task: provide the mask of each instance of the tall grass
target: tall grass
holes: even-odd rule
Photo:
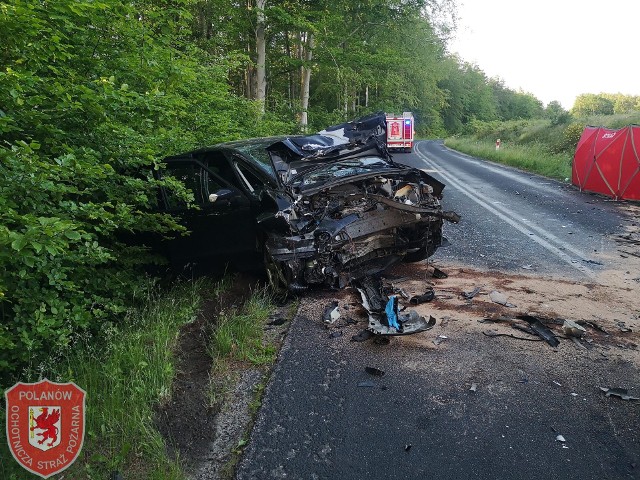
[[[571,167],[572,155],[565,153],[554,154],[549,152],[547,146],[536,143],[523,145],[503,142],[499,150],[496,150],[494,141],[482,140],[476,140],[469,138],[450,138],[445,140],[445,145],[456,150],[493,161],[552,178],[563,180],[571,177]]]
[[[184,479],[179,463],[168,458],[162,438],[153,425],[153,406],[169,398],[175,369],[173,353],[181,326],[195,320],[200,303],[202,282],[180,284],[164,294],[152,287],[146,293],[140,309],[130,311],[122,327],[106,324],[99,338],[86,338],[77,342],[72,354],[55,367],[55,380],[60,382],[73,381],[87,392],[85,443],[80,457],[64,474],[66,478],[91,479],[109,478],[112,472],[119,471],[128,479]],[[38,478],[24,470],[10,457],[6,445],[2,445],[0,477],[9,479]]]
[[[577,144],[586,125],[591,125],[616,129],[632,124],[640,124],[640,112],[632,112],[624,114],[572,118],[568,119],[568,123],[552,123],[550,119],[538,118],[540,119],[483,122],[473,121],[468,125],[465,136],[446,138],[445,145],[462,152],[553,178],[562,180],[571,177],[571,164]],[[501,146],[499,150],[495,150],[495,141],[501,138]]]
[[[210,355],[217,360],[226,359],[238,361],[245,361],[257,365],[269,364],[275,360],[276,348],[263,340],[264,325],[275,308],[266,289],[254,293],[240,309],[221,314],[210,343]]]

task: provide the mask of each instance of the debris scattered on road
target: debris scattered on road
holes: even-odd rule
[[[433,343],[436,345],[438,345],[448,339],[448,337],[444,335],[439,335],[435,340],[434,338]]]
[[[586,333],[586,329],[575,322],[565,319],[563,324],[562,329],[565,334],[570,337],[582,337]]]
[[[500,316],[492,318],[487,318],[479,319],[478,322],[483,323],[492,323],[505,322],[509,322],[509,323],[513,322],[513,319],[508,317],[503,316]]]
[[[483,331],[484,336],[494,337],[498,337],[502,336],[509,337],[520,340],[533,341],[542,341],[542,339],[540,338],[528,338],[516,336],[512,334],[503,333],[499,333],[494,330],[486,330],[488,331]]]
[[[366,380],[368,381],[365,381],[359,382],[357,386],[363,388],[373,388],[375,387],[375,383],[372,381]]]
[[[562,384],[554,380],[553,383],[557,385],[558,386],[562,386]]]
[[[628,394],[628,390],[623,388],[614,388],[600,387],[600,390],[604,392],[606,397],[616,396],[624,400],[631,401],[640,400],[640,397],[634,397]]]
[[[412,297],[409,299],[409,303],[413,305],[418,305],[424,303],[426,303],[432,301],[435,297],[435,293],[433,288],[429,286],[429,288],[426,292],[421,295],[417,295]]]
[[[364,330],[363,330],[357,334],[352,336],[351,341],[358,342],[363,342],[369,339],[375,335],[370,331],[366,329]]]
[[[495,303],[505,306],[509,308],[514,308],[517,306],[513,304],[508,302],[507,296],[499,292],[494,290],[494,291],[490,292],[489,296],[491,300]]]
[[[389,298],[385,298],[380,278],[374,277],[367,277],[355,285],[361,296],[363,307],[367,310],[369,318],[368,330],[377,335],[390,336],[407,335],[422,332],[431,329],[436,324],[436,319],[432,317],[427,320],[412,309],[405,313],[398,313],[398,297],[394,294]]]
[[[564,436],[559,434],[559,435],[556,436],[556,441],[563,442],[563,443],[566,442],[566,439],[563,437]]]
[[[619,251],[627,255],[630,255],[634,257],[640,258],[640,254],[638,254],[631,252],[619,249]]]
[[[333,323],[340,317],[340,313],[338,310],[338,300],[333,300],[330,304],[325,307],[322,317],[323,322],[329,324]]]
[[[337,330],[333,332],[329,335],[329,338],[337,338],[342,336],[343,334],[344,333],[340,330]]]
[[[606,331],[603,327],[596,323],[592,321],[580,321],[575,323],[587,325],[603,333],[608,334],[607,329]]]
[[[361,295],[362,305],[369,313],[380,313],[384,311],[387,302],[382,293],[382,283],[379,277],[367,276],[355,284],[356,288]]]
[[[397,296],[393,295],[389,299],[385,308],[385,315],[386,313],[388,327],[392,328],[398,331],[402,330],[398,321],[398,303]]]
[[[520,267],[527,270],[531,270],[533,269],[533,265],[531,264],[527,264],[529,265],[523,265]]]
[[[404,449],[407,453],[412,447],[412,444],[406,444],[404,448]]]
[[[624,333],[628,333],[632,332],[632,329],[626,326],[624,321],[618,321],[617,324],[618,327],[620,332]]]
[[[582,349],[587,350],[587,346],[586,346],[581,342],[580,338],[575,336],[570,336],[572,337],[569,337],[575,345]]]
[[[469,300],[473,299],[481,290],[481,287],[476,287],[476,288],[469,292],[465,292],[463,291],[461,295],[466,299]]]
[[[588,259],[583,259],[584,264],[585,263],[597,265],[603,265],[602,263],[594,260]]]
[[[365,371],[370,374],[374,376],[382,376],[386,373],[384,371],[374,367],[365,367]]]
[[[407,294],[405,290],[396,286],[392,284],[391,287],[393,293],[401,295],[404,299],[409,300],[410,298],[409,294]]]
[[[537,337],[537,335],[529,325],[524,325],[516,323],[511,324],[512,328],[513,328],[526,333]],[[542,339],[537,338],[540,340]]]
[[[436,267],[435,266],[432,274],[433,278],[440,279],[444,279],[448,278],[448,274]]]
[[[477,385],[476,383],[472,383],[472,384],[469,390],[472,392],[476,392],[477,390]]]
[[[559,345],[559,341],[552,331],[547,327],[536,317],[526,315],[520,316],[516,317],[528,322],[532,330],[539,336],[543,339],[551,346],[555,348]]]
[[[628,235],[620,235],[616,238],[614,240],[619,243],[626,243],[634,245],[640,245],[640,240],[633,239],[630,234]]]

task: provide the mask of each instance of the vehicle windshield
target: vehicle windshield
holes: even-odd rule
[[[253,162],[256,166],[275,179],[276,176],[272,166],[269,155],[265,148],[269,144],[259,143],[250,143],[243,145],[237,145],[233,147],[242,154],[248,160]]]
[[[299,178],[295,179],[293,183],[299,186],[308,186],[320,183],[330,182],[336,179],[371,172],[372,170],[389,169],[395,168],[382,158],[373,156],[366,156],[364,157],[347,159],[337,162],[320,166],[307,173],[302,174]]]

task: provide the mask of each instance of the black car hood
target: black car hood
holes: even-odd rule
[[[357,157],[365,155],[373,155],[381,157],[393,164],[386,148],[386,118],[384,113],[380,112],[352,121],[333,126],[312,135],[287,137],[267,147],[279,180],[286,185],[290,184],[294,178],[297,178],[320,165],[336,162],[351,157]]]

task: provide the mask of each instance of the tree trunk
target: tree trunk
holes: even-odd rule
[[[257,17],[256,26],[256,95],[255,97],[259,104],[260,112],[264,114],[265,110],[266,88],[266,61],[265,14],[265,10],[266,0],[256,0],[256,13]]]
[[[288,105],[291,109],[294,101],[294,76],[291,71],[287,71],[288,83]],[[292,58],[292,55],[290,39],[290,32],[286,30],[285,35],[285,47],[287,58]]]
[[[305,133],[308,125],[308,110],[310,91],[311,63],[313,57],[314,37],[312,33],[307,33],[307,40],[305,48],[305,63],[303,69],[301,92],[301,103],[302,103],[300,119],[300,126]]]

